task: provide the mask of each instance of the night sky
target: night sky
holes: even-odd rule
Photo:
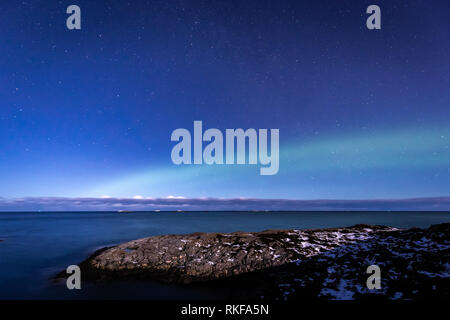
[[[28,1],[1,1],[0,9],[0,196],[6,198],[35,197],[178,197],[193,198],[358,199],[429,197],[450,196],[450,1],[383,1],[379,0],[331,1],[230,1],[111,1],[74,0],[66,1]],[[201,120],[205,129],[250,128],[278,128],[280,132],[280,169],[276,176],[260,176],[260,166],[174,165],[169,157],[175,143],[170,141],[171,132],[179,127],[193,131],[193,120]],[[380,5],[382,15],[382,30],[368,30],[366,8],[372,4]],[[82,30],[68,30],[66,8],[72,4],[81,6]]]

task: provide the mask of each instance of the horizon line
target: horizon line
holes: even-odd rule
[[[354,199],[284,199],[252,198],[216,198],[212,197],[188,198],[170,196],[166,198],[147,198],[141,197],[137,198],[95,197],[34,197],[8,198],[0,197],[0,212],[67,212],[102,211],[106,212],[121,211],[165,211],[169,212],[176,211],[267,211],[271,212],[278,211],[450,211],[450,196],[398,198]]]

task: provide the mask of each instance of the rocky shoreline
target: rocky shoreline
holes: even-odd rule
[[[416,228],[403,230],[382,226],[360,225],[344,228],[309,230],[269,230],[260,232],[210,233],[195,233],[187,235],[168,235],[151,237],[128,242],[112,247],[99,250],[80,264],[84,280],[107,281],[117,279],[153,279],[180,284],[197,283],[227,287],[231,298],[258,298],[286,300],[300,298],[350,299],[374,296],[395,299],[426,297],[449,297],[450,280],[450,224],[441,224],[425,229]],[[382,270],[382,289],[370,290],[366,288],[367,266],[377,264]]]

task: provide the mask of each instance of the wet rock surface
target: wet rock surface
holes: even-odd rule
[[[97,251],[80,265],[85,280],[101,280],[155,278],[162,281],[181,283],[201,282],[207,285],[222,286],[230,293],[230,298],[257,298],[286,300],[301,298],[352,299],[373,296],[395,299],[422,297],[449,297],[450,224],[443,224],[424,229],[399,230],[391,227],[363,225],[345,228],[309,230],[270,230],[261,232],[209,233],[197,233],[186,235],[169,235],[144,238]],[[371,275],[366,273],[367,267],[374,264],[381,268],[381,290],[368,290],[365,281]]]

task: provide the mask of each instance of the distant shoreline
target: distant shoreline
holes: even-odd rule
[[[71,210],[61,211],[41,210],[43,211],[0,211],[0,214],[5,213],[203,213],[213,213],[217,212],[226,213],[224,212],[237,213],[241,212],[244,213],[308,213],[314,212],[321,213],[356,213],[367,212],[374,213],[378,212],[383,213],[389,212],[396,213],[427,212],[434,213],[450,213],[450,210],[180,210],[141,210],[131,211],[127,210],[123,211],[117,210],[87,210],[75,211]]]
[[[93,211],[183,211],[253,211],[257,212],[272,211],[355,211],[450,211],[450,196],[394,199],[363,199],[357,200],[335,199],[322,199],[308,200],[265,198],[188,198],[171,196],[164,198],[147,198],[143,197],[123,198],[104,197],[100,198],[84,197],[31,197],[6,199],[0,197],[0,211],[8,212],[49,211],[72,211],[76,212]]]

